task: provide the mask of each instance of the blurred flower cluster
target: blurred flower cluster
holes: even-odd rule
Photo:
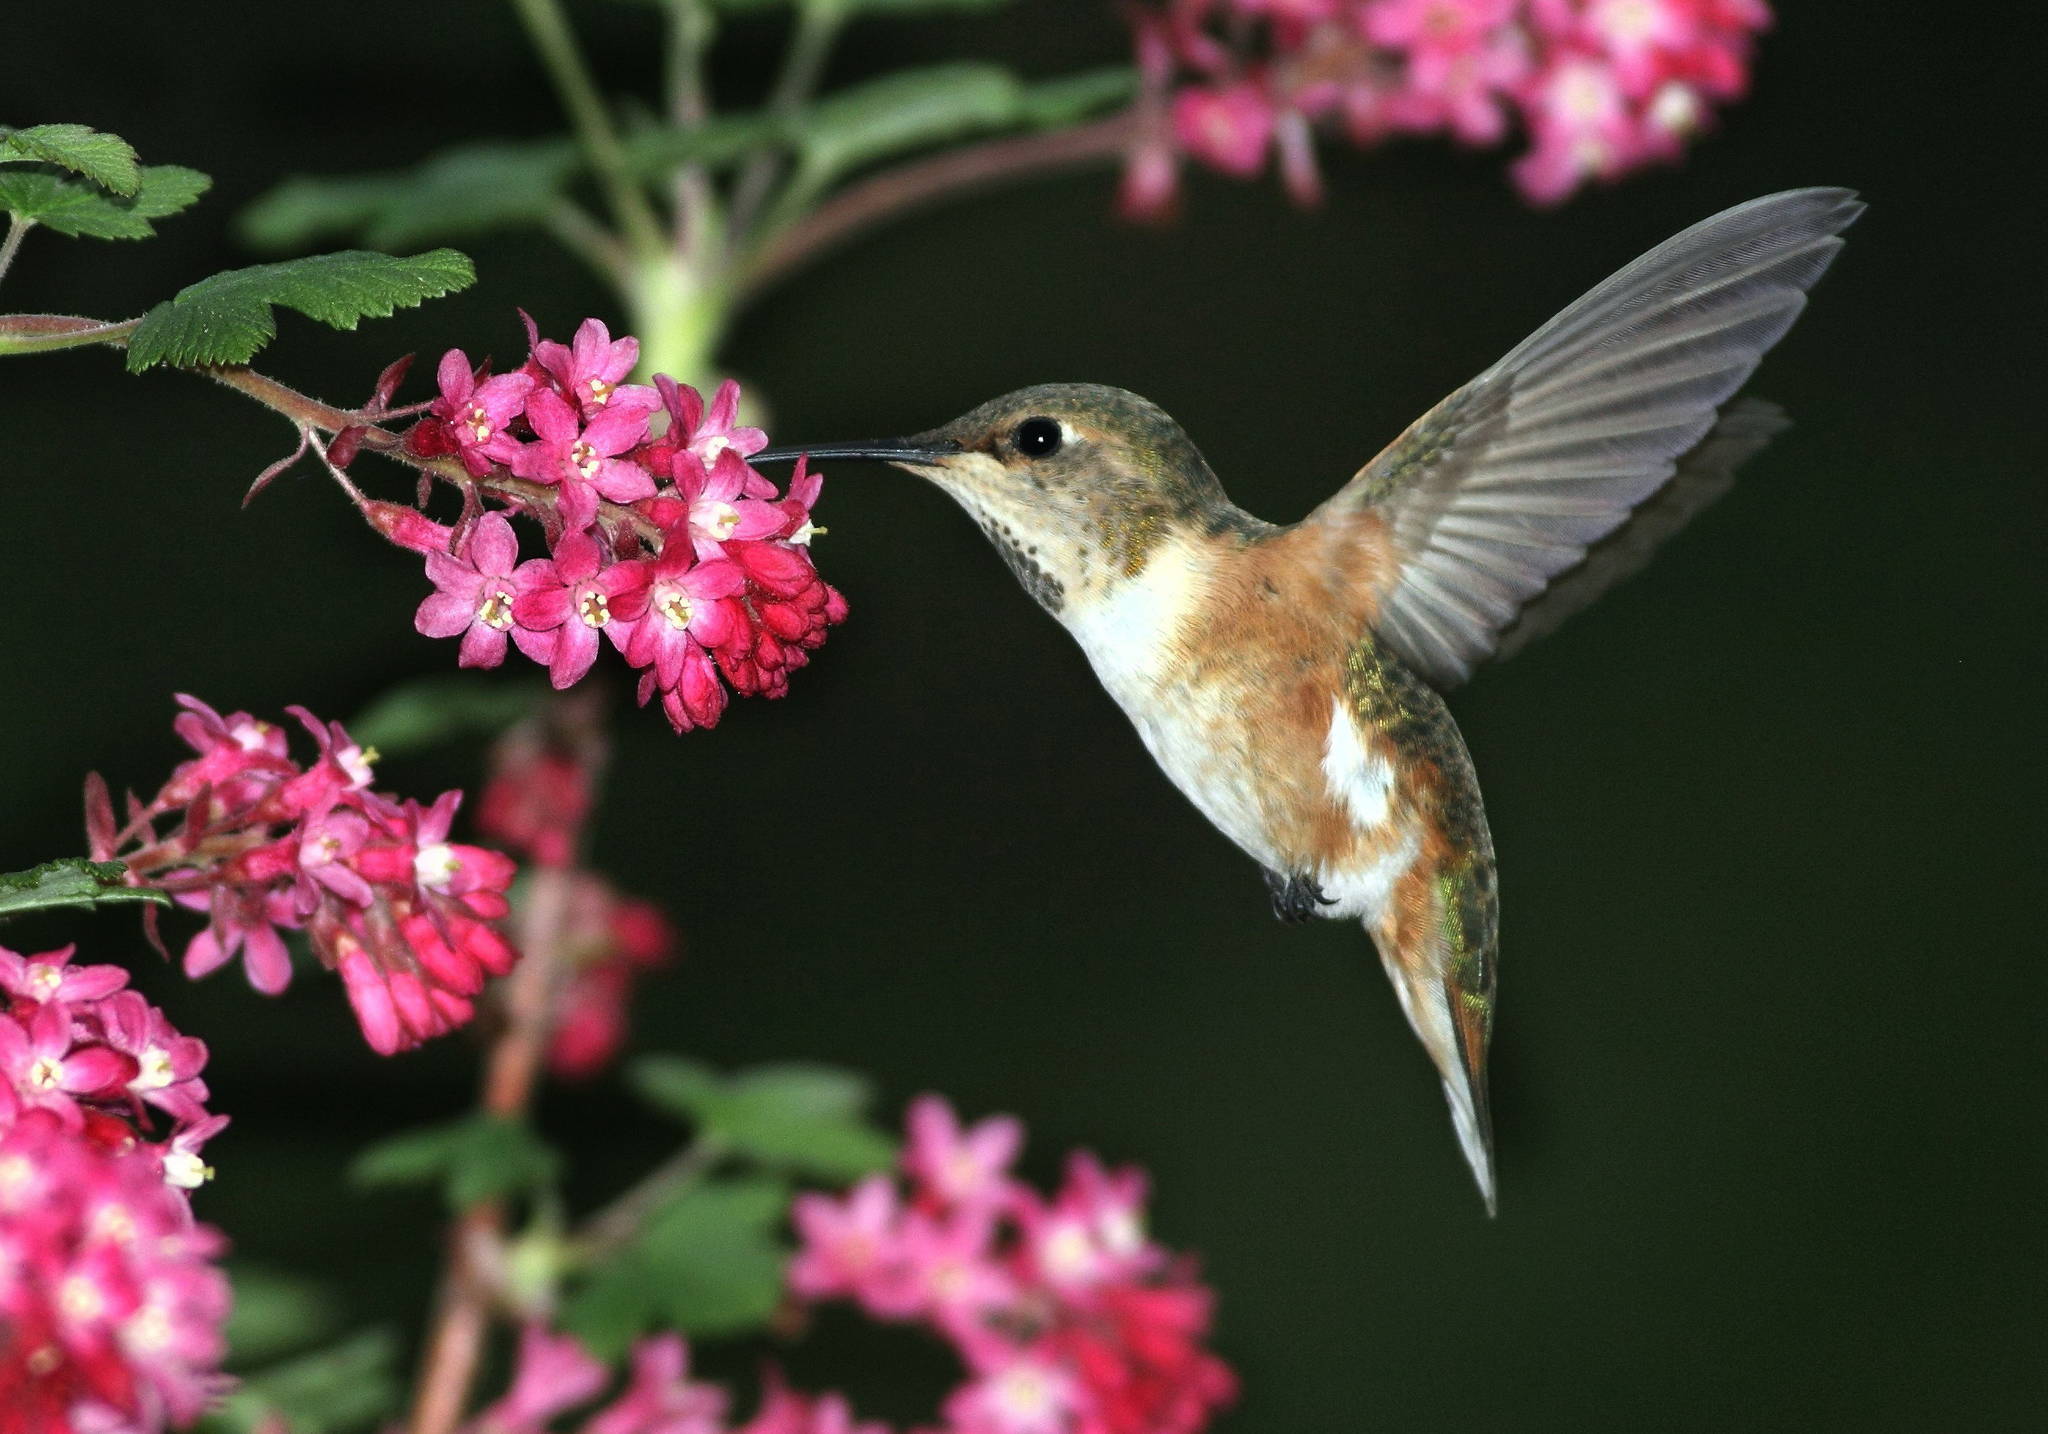
[[[888,1434],[883,1424],[856,1421],[842,1395],[804,1396],[772,1380],[754,1416],[741,1424],[729,1423],[730,1395],[722,1386],[690,1379],[688,1346],[679,1334],[665,1333],[644,1337],[632,1350],[630,1375],[614,1398],[575,1427],[582,1434]],[[573,1337],[530,1325],[522,1334],[514,1375],[507,1392],[463,1427],[463,1434],[541,1434],[562,1414],[592,1400],[610,1381],[610,1371]]]
[[[621,893],[603,874],[577,864],[578,853],[605,747],[597,705],[570,699],[555,702],[546,714],[513,727],[493,746],[490,770],[478,807],[477,828],[488,840],[562,873],[561,909],[552,954],[558,973],[546,1059],[551,1074],[576,1081],[594,1076],[610,1066],[625,1040],[630,995],[640,977],[673,961],[678,937],[664,912],[653,903]]]
[[[842,1196],[802,1195],[792,1209],[802,1247],[787,1276],[793,1292],[808,1299],[849,1298],[878,1319],[920,1323],[953,1345],[970,1376],[944,1405],[947,1434],[1194,1434],[1236,1393],[1233,1373],[1206,1346],[1213,1299],[1188,1267],[1148,1239],[1144,1224],[1146,1181],[1136,1170],[1108,1171],[1084,1151],[1071,1157],[1062,1187],[1048,1200],[1010,1174],[1024,1134],[1016,1120],[997,1116],[964,1130],[946,1102],[925,1096],[911,1108],[902,1168],[907,1181],[874,1175]]]
[[[26,956],[0,946],[0,1307],[0,1432],[149,1428],[194,1417],[218,1391],[228,1287],[213,1261],[224,1245],[217,1233],[193,1221],[187,1192],[210,1176],[199,1150],[228,1120],[206,1110],[205,1045],[172,1029],[163,1012],[127,986],[127,971],[112,965],[72,965],[72,947]],[[150,1106],[171,1119],[169,1134],[156,1140]]]
[[[529,320],[530,356],[517,371],[491,376],[451,350],[438,367],[439,396],[405,438],[416,457],[454,456],[472,479],[464,515],[451,529],[413,509],[363,501],[372,522],[391,540],[424,553],[436,592],[422,603],[414,625],[426,636],[461,638],[460,664],[488,668],[502,663],[509,643],[548,668],[555,688],[570,687],[589,671],[605,638],[641,673],[637,696],[643,705],[657,696],[676,731],[716,725],[731,691],[777,698],[847,610],[843,597],[819,578],[809,551],[821,479],[799,463],[785,495],[746,461],[767,443],[760,429],[737,425],[738,385],[726,381],[707,407],[698,391],[657,374],[652,388],[624,382],[639,356],[637,339],[612,339],[604,323],[591,318],[568,346],[538,338]],[[484,511],[479,483],[496,499],[538,518],[549,556],[520,560],[518,537],[503,511]]]
[[[999,1116],[964,1129],[946,1101],[927,1095],[911,1106],[899,1177],[874,1175],[843,1195],[802,1194],[790,1211],[801,1245],[786,1274],[789,1291],[805,1302],[846,1297],[876,1320],[919,1323],[945,1339],[961,1357],[967,1377],[945,1400],[940,1421],[914,1434],[1197,1434],[1236,1394],[1236,1378],[1206,1346],[1213,1299],[1187,1265],[1150,1241],[1144,1232],[1145,1178],[1136,1170],[1109,1171],[1083,1152],[1071,1157],[1063,1186],[1048,1200],[1010,1174],[1024,1137],[1019,1121]],[[612,1380],[609,1369],[572,1336],[535,1324],[525,1328],[508,1390],[465,1426],[465,1434],[540,1434],[560,1428],[583,1434],[890,1434],[889,1424],[856,1418],[844,1395],[795,1393],[771,1373],[758,1410],[745,1422],[732,1422],[728,1391],[690,1378],[686,1344],[673,1332],[650,1335],[635,1345],[625,1386],[593,1414],[564,1423],[561,1417],[594,1401]]]
[[[1446,133],[1469,145],[1498,144],[1518,117],[1531,147],[1512,167],[1516,185],[1535,203],[1558,202],[1588,180],[1609,180],[1649,163],[1672,160],[1718,104],[1738,98],[1746,88],[1752,39],[1772,18],[1765,0],[1166,0],[1132,9],[1142,81],[1141,136],[1131,154],[1122,199],[1127,212],[1143,217],[1171,209],[1183,154],[1238,178],[1257,175],[1275,153],[1288,191],[1305,204],[1321,197],[1313,134],[1320,128],[1366,146],[1400,134]]]
[[[369,1045],[388,1055],[468,1022],[486,977],[506,974],[517,956],[496,925],[505,914],[515,864],[500,852],[448,840],[462,794],[450,790],[429,807],[370,790],[373,753],[356,746],[339,723],[323,723],[301,707],[288,709],[314,741],[315,758],[304,766],[290,755],[284,728],[240,712],[224,716],[196,698],[181,696],[175,731],[196,751],[146,804],[130,796],[126,824],[118,823],[106,786],[96,775],[87,781],[86,830],[93,859],[126,862],[131,882],[162,888],[181,905],[207,913],[209,923],[185,946],[185,973],[201,977],[241,954],[250,983],[267,995],[283,991],[293,974],[282,931],[304,930],[318,959],[339,974]]]

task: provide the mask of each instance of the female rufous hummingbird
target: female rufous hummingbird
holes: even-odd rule
[[[1440,694],[1548,627],[1647,557],[1647,550],[1716,494],[1783,421],[1768,405],[1726,402],[1797,316],[1863,206],[1845,189],[1809,188],[1759,198],[1696,224],[1611,276],[1425,415],[1300,523],[1276,527],[1234,506],[1194,444],[1161,408],[1122,389],[1073,383],[1026,387],[909,439],[773,448],[754,459],[882,459],[936,482],[979,523],[1030,595],[1070,631],[1165,773],[1210,821],[1262,866],[1278,917],[1359,919],[1371,935],[1408,1019],[1441,1074],[1461,1145],[1491,1213],[1496,1200],[1486,1067],[1497,979],[1495,855],[1469,755]]]

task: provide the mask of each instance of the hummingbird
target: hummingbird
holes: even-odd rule
[[[931,480],[968,511],[1030,596],[1071,633],[1161,769],[1205,817],[1261,867],[1276,916],[1291,923],[1318,916],[1362,923],[1444,1087],[1459,1143],[1491,1215],[1497,1204],[1486,1060],[1494,1019],[1499,932],[1495,854],[1472,762],[1442,694],[1583,606],[1732,481],[1733,470],[1784,424],[1774,407],[1731,397],[1794,321],[1863,206],[1849,190],[1813,187],[1761,197],[1701,221],[1614,273],[1420,418],[1300,522],[1277,526],[1236,507],[1186,432],[1156,404],[1116,387],[1062,382],[1019,389],[909,438],[768,448],[753,460],[882,460]]]

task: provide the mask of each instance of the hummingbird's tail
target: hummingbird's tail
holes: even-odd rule
[[[1492,1026],[1497,930],[1490,862],[1466,861],[1426,875],[1417,871],[1373,936],[1407,1019],[1440,1073],[1460,1145],[1491,1217],[1497,1212],[1493,1140],[1487,1073],[1487,1056]]]

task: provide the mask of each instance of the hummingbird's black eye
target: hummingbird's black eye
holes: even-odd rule
[[[1013,442],[1019,453],[1028,458],[1037,459],[1051,455],[1061,447],[1063,440],[1063,429],[1057,421],[1044,417],[1032,417],[1021,422],[1013,433]]]

